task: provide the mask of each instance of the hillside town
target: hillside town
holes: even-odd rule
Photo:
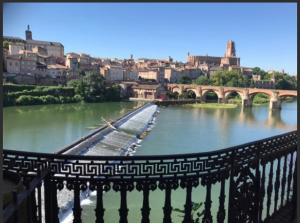
[[[86,73],[91,72],[97,73],[103,77],[107,83],[132,85],[134,97],[147,97],[147,92],[155,98],[155,93],[161,89],[161,95],[163,95],[163,86],[167,83],[180,83],[183,79],[194,80],[200,77],[212,78],[217,72],[224,71],[235,71],[253,81],[253,87],[262,88],[273,88],[275,83],[275,78],[273,77],[269,80],[263,80],[259,74],[255,73],[253,68],[242,66],[236,52],[235,42],[230,39],[227,43],[224,56],[196,55],[191,55],[188,52],[186,62],[175,61],[172,57],[165,59],[156,59],[142,58],[134,59],[132,54],[129,59],[121,59],[97,58],[85,53],[79,53],[71,52],[65,53],[63,44],[58,42],[35,40],[34,36],[28,24],[25,34],[25,39],[14,37],[4,36],[4,83],[8,83],[32,85],[66,85],[68,81],[78,79]],[[267,71],[270,74],[275,71]]]

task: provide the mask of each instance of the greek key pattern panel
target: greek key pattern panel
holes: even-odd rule
[[[260,159],[264,159],[270,161],[297,149],[297,136],[296,131],[281,135],[234,147],[214,152],[163,156],[136,156],[128,157],[80,156],[36,153],[6,150],[4,150],[3,157],[3,169],[18,172],[21,174],[39,174],[41,171],[48,170],[54,178],[61,179],[74,178],[84,180],[107,180],[111,181],[121,179],[132,179],[137,181],[143,179],[181,178],[192,177],[200,177],[209,175],[213,178],[219,179],[221,173],[227,174],[233,166],[237,168],[250,164],[255,163]]]

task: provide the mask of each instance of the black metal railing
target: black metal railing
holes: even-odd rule
[[[205,189],[204,209],[201,218],[202,223],[219,222],[240,223],[251,222],[255,223],[262,222],[272,222],[273,216],[280,214],[281,210],[288,209],[288,216],[285,221],[289,223],[295,212],[296,183],[297,137],[296,131],[277,136],[213,152],[152,156],[131,156],[127,157],[111,156],[86,156],[49,154],[4,150],[3,157],[3,170],[17,173],[21,176],[29,191],[27,211],[28,215],[27,222],[59,222],[58,215],[59,211],[57,197],[58,191],[66,188],[74,193],[73,209],[74,223],[82,222],[81,217],[82,209],[80,205],[80,192],[88,189],[97,191],[96,207],[95,211],[96,223],[104,223],[105,205],[103,198],[103,191],[112,191],[120,193],[119,223],[128,223],[128,207],[127,194],[134,190],[141,192],[143,197],[141,205],[141,223],[147,223],[151,221],[150,215],[151,209],[149,199],[152,190],[164,190],[164,204],[162,208],[163,216],[161,220],[164,223],[172,223],[172,191],[181,188],[185,190],[185,202],[182,206],[183,210],[183,223],[190,223],[195,222],[192,213],[193,205],[192,198],[195,188],[201,187]],[[15,214],[6,217],[6,221],[26,222],[14,217],[19,210],[10,208]],[[218,199],[213,199],[211,188],[216,185],[220,187]],[[218,206],[216,211],[212,211],[212,203]],[[43,186],[44,193],[40,192]]]

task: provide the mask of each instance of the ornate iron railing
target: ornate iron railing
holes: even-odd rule
[[[143,199],[141,206],[141,223],[147,223],[151,221],[150,216],[151,207],[149,201],[150,192],[159,189],[164,191],[164,207],[162,207],[163,216],[162,223],[172,223],[172,191],[180,187],[186,191],[186,200],[183,206],[184,212],[183,223],[194,223],[192,212],[193,205],[192,200],[193,189],[197,187],[204,187],[206,191],[204,203],[204,210],[202,219],[203,223],[213,222],[213,218],[219,223],[226,221],[230,223],[261,222],[272,222],[272,216],[284,208],[289,208],[291,217],[295,206],[296,184],[297,135],[295,131],[289,133],[233,147],[213,152],[154,156],[135,156],[127,157],[105,156],[85,156],[50,154],[4,150],[3,157],[3,170],[17,172],[22,178],[29,191],[28,217],[27,222],[42,222],[42,218],[47,223],[59,222],[58,216],[59,210],[57,202],[57,191],[65,188],[74,191],[73,222],[81,222],[80,192],[88,189],[97,191],[96,210],[95,208],[96,223],[104,223],[105,205],[103,201],[103,192],[111,190],[120,193],[119,223],[128,222],[128,213],[127,196],[129,192],[136,190],[142,193]],[[220,188],[218,200],[212,200],[212,186],[218,184]],[[218,210],[214,214],[211,208],[212,202],[218,203]],[[46,216],[42,216],[42,207]],[[45,193],[40,193],[43,186]],[[228,203],[224,202],[227,195]],[[230,194],[225,194],[227,189]]]

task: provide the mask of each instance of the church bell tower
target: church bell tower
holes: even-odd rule
[[[235,45],[234,41],[230,40],[227,42],[227,45],[226,50],[225,57],[235,57],[236,55]]]
[[[30,31],[30,27],[28,24],[27,29],[25,32],[26,40],[32,40],[32,32]]]

